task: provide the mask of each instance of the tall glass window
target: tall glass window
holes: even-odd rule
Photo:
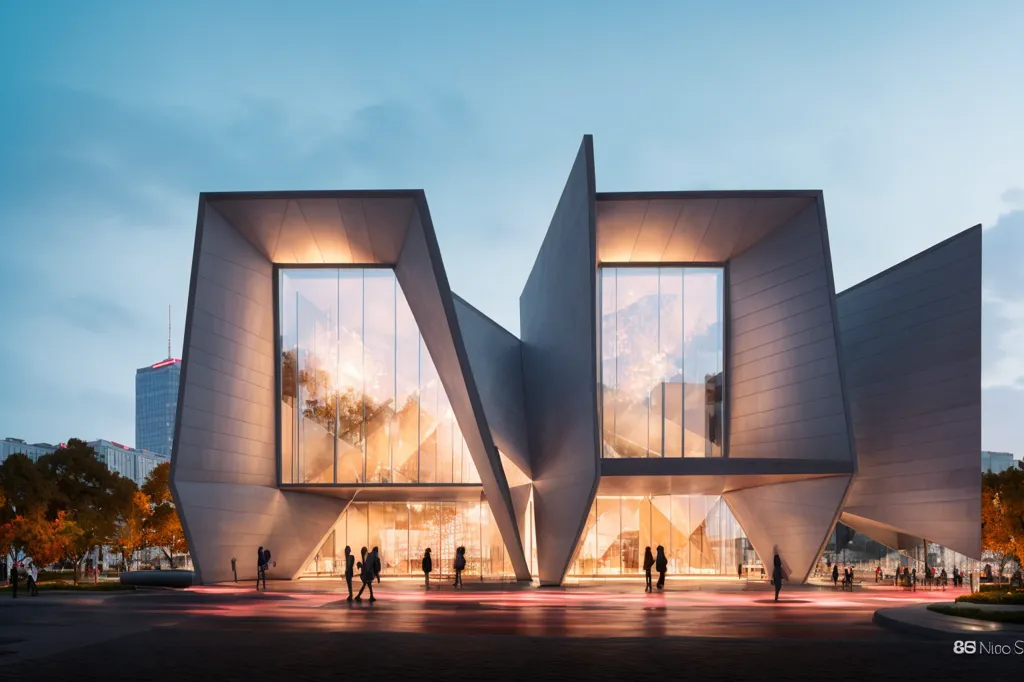
[[[600,343],[604,456],[620,458],[655,457],[723,457],[723,366],[724,356],[723,269],[708,267],[657,267],[653,268],[601,267],[599,279],[601,308]]]
[[[338,575],[344,572],[344,547],[349,546],[359,562],[361,548],[379,548],[383,575],[421,577],[421,562],[426,549],[430,547],[435,579],[450,576],[453,572],[456,549],[461,546],[466,548],[466,577],[515,579],[514,572],[487,501],[481,497],[477,501],[352,502],[304,571],[304,575]],[[534,554],[531,542],[530,555]]]
[[[721,497],[700,495],[666,495],[662,496],[597,496],[587,521],[569,574],[579,576],[608,575],[624,575],[641,573],[645,548],[650,547],[653,554],[658,546],[662,546],[668,559],[668,571],[673,574],[736,575],[738,566],[760,566],[759,562],[742,529]]]
[[[480,481],[445,391],[394,272],[389,269],[281,269],[279,325],[280,343],[282,484],[343,484],[476,483]]]

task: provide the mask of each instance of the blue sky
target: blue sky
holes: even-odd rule
[[[595,134],[598,190],[817,188],[825,190],[836,282],[840,290],[980,221],[985,227],[984,448],[1024,453],[1024,282],[1024,43],[1024,5],[1016,2],[664,3],[262,2],[94,3],[10,0],[0,4],[0,302],[5,332],[0,338],[0,435],[55,442],[73,436],[134,442],[134,370],[166,355],[166,306],[174,306],[174,355],[180,354],[198,192],[225,190],[408,187],[425,188],[453,289],[512,331],[518,331],[518,298],[583,133]],[[494,250],[505,256],[499,261],[479,257]]]

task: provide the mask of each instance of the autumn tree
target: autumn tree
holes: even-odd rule
[[[151,500],[151,512],[144,526],[151,546],[159,547],[173,569],[174,567],[174,556],[188,553],[188,547],[182,526],[174,503],[169,484],[170,472],[170,463],[164,462],[153,469],[142,486],[142,491]]]
[[[117,525],[111,543],[121,556],[125,569],[130,571],[132,562],[137,552],[147,546],[149,533],[147,525],[152,512],[150,497],[140,490],[136,490],[132,495],[128,504],[120,511]]]
[[[76,531],[68,527],[65,512],[58,513],[57,517],[51,520],[46,518],[42,513],[37,512],[25,517],[19,517],[20,521],[16,526],[15,538],[24,556],[30,557],[37,567],[43,567],[51,565],[61,559],[64,555],[67,543]]]
[[[982,538],[983,548],[1000,556],[1003,564],[1010,560],[1016,560],[1019,565],[1024,564],[1024,470],[1016,469],[1009,469],[999,473],[986,473],[983,477],[982,500]]]
[[[55,490],[53,484],[43,474],[37,464],[24,454],[16,453],[7,457],[0,465],[0,550],[6,555],[13,555],[16,561],[31,555],[32,545],[39,545],[39,540],[46,535],[41,529]],[[41,560],[36,559],[37,564],[44,565]],[[46,554],[41,547],[39,552]]]
[[[82,561],[93,549],[108,543],[115,534],[120,513],[131,503],[131,497],[136,488],[135,483],[112,472],[97,458],[94,450],[80,439],[71,439],[65,446],[39,459],[38,464],[43,475],[53,483],[55,490],[50,506],[49,518],[54,519],[61,513],[74,532],[69,534],[63,548],[64,558],[72,562],[74,567],[74,579],[77,584]]]

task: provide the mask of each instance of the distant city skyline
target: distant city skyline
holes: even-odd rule
[[[645,7],[526,3],[507,8],[411,6],[398,15],[378,7],[325,4],[309,13],[281,12],[276,3],[252,2],[243,14],[187,0],[170,7],[109,3],[63,7],[59,13],[27,3],[0,4],[0,82],[9,105],[0,112],[0,125],[13,132],[0,159],[0,305],[10,326],[0,340],[7,389],[0,395],[0,433],[39,443],[104,434],[121,442],[134,442],[134,371],[166,353],[166,305],[174,305],[172,354],[180,358],[198,192],[219,190],[395,187],[425,188],[453,290],[515,334],[519,327],[517,298],[554,209],[567,158],[584,132],[598,135],[598,189],[823,189],[839,291],[977,222],[984,226],[983,448],[1024,454],[1024,271],[1017,266],[1024,252],[1024,140],[1019,127],[1024,91],[1015,87],[1024,48],[1015,31],[1024,21],[1024,6],[1011,1],[987,3],[985,11],[954,2],[859,3],[851,6],[653,3]],[[499,263],[485,262],[478,255],[494,248],[505,254]]]

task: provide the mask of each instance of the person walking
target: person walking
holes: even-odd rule
[[[362,547],[361,554],[363,559],[360,565],[360,577],[362,584],[360,589],[355,597],[355,601],[361,601],[361,596],[365,588],[369,590],[369,600],[371,603],[376,601],[373,591],[372,585],[375,578],[374,573],[375,557],[373,552],[368,554],[366,548]]]
[[[381,563],[379,555],[379,550],[377,546],[374,546],[372,550],[373,560],[373,574],[375,579],[378,584],[380,583]]]
[[[348,594],[347,601],[353,601],[353,592],[352,583],[354,576],[354,569],[355,559],[351,551],[350,546],[346,546],[344,549],[345,564],[344,575],[348,590]]]
[[[425,587],[428,591],[430,587],[429,578],[432,571],[432,566],[431,549],[426,547],[421,564],[422,571],[425,578]]]
[[[26,576],[26,590],[29,597],[33,596],[34,587],[33,570],[33,565],[34,564],[30,563],[24,567],[24,571]]]
[[[33,562],[28,569],[28,573],[30,581],[29,586],[29,596],[38,596],[38,568]]]
[[[663,589],[665,582],[665,578],[667,571],[667,558],[665,554],[663,546],[659,545],[656,550],[655,567],[656,570],[659,574],[659,578],[657,582],[657,587],[659,590]]]
[[[783,578],[783,573],[780,555],[774,554],[773,565],[772,582],[774,586],[775,594],[775,601],[778,602]]]
[[[653,592],[652,579],[652,570],[655,564],[655,560],[650,545],[645,548],[643,567],[645,574],[645,592]]]
[[[263,580],[264,591],[266,588],[266,578],[265,573],[266,557],[264,548],[260,545],[258,552],[256,585],[257,592],[259,591],[261,577]]]
[[[834,588],[838,586],[839,573],[838,564],[834,564],[832,568],[832,577]]]
[[[463,587],[462,578],[462,573],[466,566],[465,549],[464,547],[458,547],[456,550],[456,556],[454,562],[455,578],[454,587]]]
[[[235,584],[238,582],[236,558],[232,556],[231,563],[231,567],[233,574]]]

